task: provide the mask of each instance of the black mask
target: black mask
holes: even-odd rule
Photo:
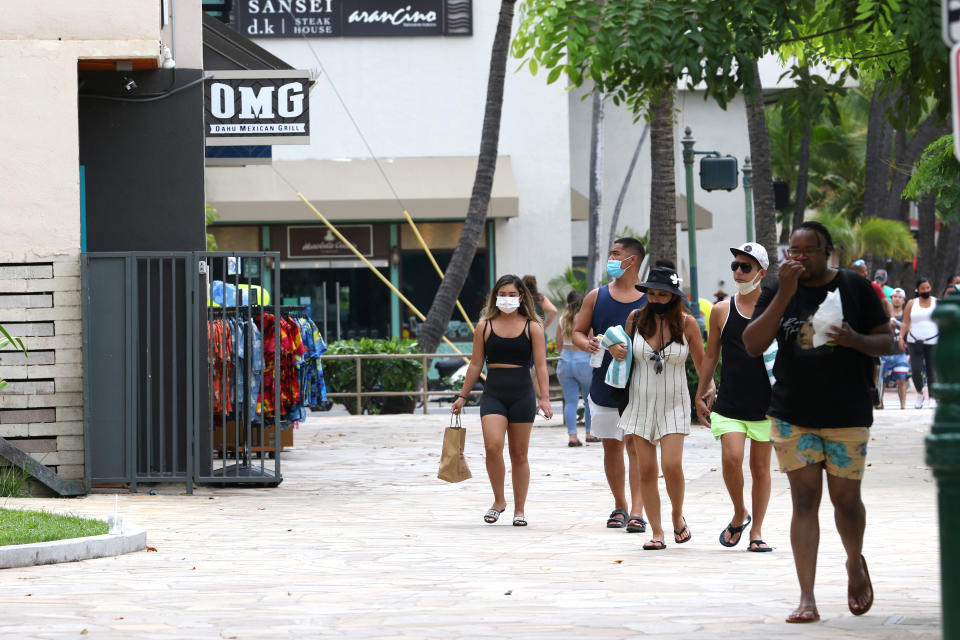
[[[930,297],[932,292],[930,291],[925,291],[923,292],[919,292],[918,294],[921,298],[925,298],[925,299]]]
[[[676,299],[666,303],[650,302],[647,303],[652,312],[656,314],[663,314],[667,312],[674,307],[677,301]]]

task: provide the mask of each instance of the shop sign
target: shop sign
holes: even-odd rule
[[[235,17],[237,31],[249,37],[358,37],[472,35],[472,0],[241,0],[237,5]]]
[[[283,144],[309,144],[309,72],[304,70],[270,70],[266,71],[211,71],[214,77],[206,80],[204,87],[205,139],[206,146],[266,145]]]
[[[354,256],[355,254],[326,227],[315,225],[311,226],[287,226],[287,237],[288,257],[293,258],[305,258],[339,256]],[[358,224],[337,226],[337,230],[365,257],[373,257],[373,224]]]

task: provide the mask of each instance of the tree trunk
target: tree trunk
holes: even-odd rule
[[[649,231],[651,264],[658,259],[666,259],[676,264],[677,258],[675,156],[673,117],[674,113],[674,91],[671,86],[661,91],[657,99],[649,104],[652,115],[650,132],[651,146],[651,202]]]
[[[929,278],[933,281],[937,276],[934,272],[936,251],[935,240],[935,226],[936,222],[935,209],[935,194],[931,193],[921,199],[918,203],[918,246],[917,275]],[[934,287],[934,296],[940,292]]]
[[[870,104],[867,133],[865,160],[864,215],[893,219],[896,213],[887,209],[886,204],[889,189],[890,167],[892,162],[894,131],[887,116],[887,112],[895,98],[892,94],[883,95],[884,85],[878,82],[874,89]]]
[[[808,122],[802,136],[798,160],[798,165],[797,182],[794,203],[794,208],[792,220],[792,228],[795,229],[804,221],[807,202],[807,197],[809,177],[810,145],[812,130],[812,125]],[[787,226],[785,221],[783,226]]]
[[[505,69],[509,52],[511,30],[516,0],[502,0],[499,17],[492,48],[485,107],[477,168],[471,196],[462,232],[443,279],[427,315],[426,321],[421,325],[418,337],[418,347],[421,352],[430,353],[435,352],[444,334],[484,231],[493,182],[498,151],[499,134],[504,92]]]
[[[934,272],[934,295],[939,297],[951,279],[956,273],[960,251],[958,251],[958,242],[960,242],[960,225],[953,223],[942,223],[937,240]]]
[[[587,282],[589,289],[598,288],[600,281],[600,271],[599,267],[600,253],[600,221],[603,185],[603,129],[604,115],[603,94],[598,90],[594,88],[592,107],[591,138],[589,170],[590,174],[588,229]]]
[[[610,225],[608,246],[612,246],[614,241],[617,237],[617,228],[622,207],[634,171],[639,158],[642,147],[650,129],[650,123],[645,123],[643,130],[629,165],[613,211]]]
[[[753,169],[753,192],[756,240],[766,248],[770,259],[770,265],[763,284],[773,283],[776,279],[778,273],[776,219],[769,141],[769,135],[767,130],[762,92],[757,61],[753,62],[753,90],[746,95],[747,119],[751,158]]]

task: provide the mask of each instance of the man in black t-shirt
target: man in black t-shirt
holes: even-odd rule
[[[860,488],[872,415],[871,383],[872,357],[890,353],[894,344],[888,320],[870,283],[851,271],[831,268],[827,262],[833,247],[829,231],[819,223],[808,221],[798,225],[791,237],[787,260],[780,268],[778,283],[766,287],[757,302],[751,322],[742,334],[748,355],[759,356],[775,337],[779,346],[774,368],[775,384],[772,390],[769,413],[776,423],[770,434],[782,471],[787,472],[793,501],[791,540],[801,592],[800,605],[787,617],[786,622],[802,623],[820,620],[813,592],[819,536],[818,510],[822,494],[823,472],[826,468],[829,494],[835,509],[836,526],[847,554],[848,607],[854,615],[864,615],[873,604],[873,590],[862,551],[865,517]],[[829,293],[839,291],[843,314],[842,326],[831,326],[826,332],[827,344],[819,344],[811,320]]]

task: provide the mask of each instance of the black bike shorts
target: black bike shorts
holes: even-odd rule
[[[488,368],[487,377],[480,403],[480,416],[493,414],[505,416],[509,423],[533,423],[537,409],[537,404],[529,369],[522,367],[516,368]]]

